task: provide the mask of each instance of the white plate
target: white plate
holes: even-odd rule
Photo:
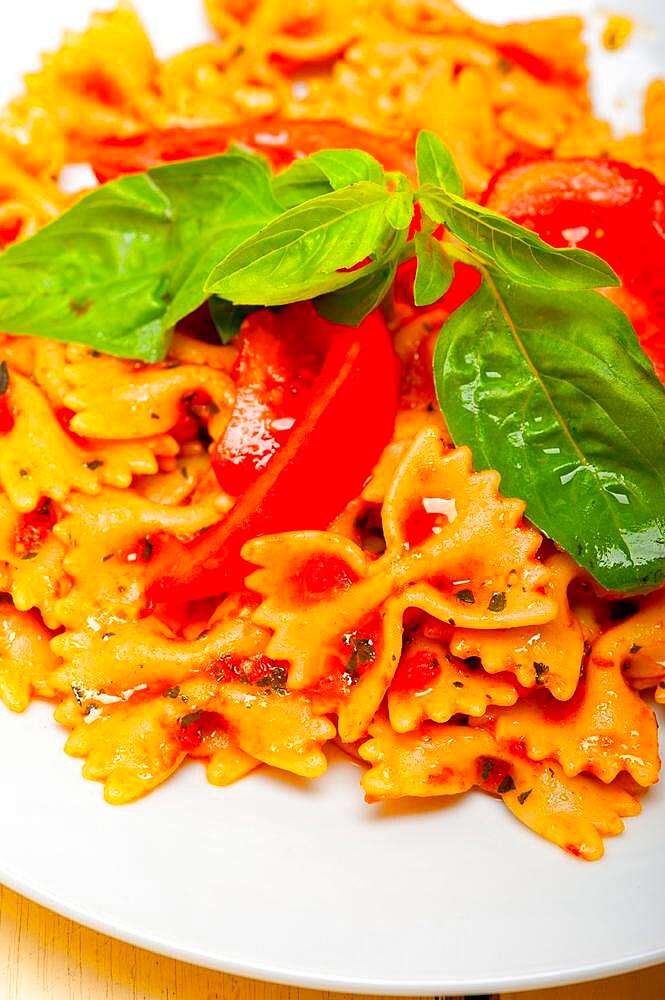
[[[361,799],[358,768],[337,758],[324,778],[311,784],[265,771],[223,791],[207,785],[200,765],[187,766],[154,795],[132,806],[113,808],[104,804],[99,786],[80,779],[80,763],[62,755],[63,731],[53,723],[49,706],[36,704],[23,717],[0,711],[0,782],[3,806],[0,827],[0,879],[27,896],[93,927],[154,950],[224,970],[289,983],[360,991],[411,994],[485,992],[547,985],[597,977],[665,960],[665,885],[664,870],[665,788],[648,794],[642,816],[628,821],[625,835],[608,843],[604,861],[588,865],[570,858],[519,825],[501,805],[477,793],[451,802],[367,807]],[[20,70],[33,66],[38,49],[55,44],[63,26],[81,27],[95,3],[88,0],[23,0],[5,12],[0,39],[0,97],[14,90]],[[657,21],[665,31],[665,12],[659,14],[659,0],[650,3],[631,1],[632,14],[642,18],[634,49],[595,59],[599,72],[596,91],[621,125],[635,124],[638,91],[659,70]],[[198,0],[138,0],[163,54],[206,37]],[[501,6],[501,16],[546,14],[561,9],[560,4],[514,0]],[[475,1],[474,13],[497,12],[497,3]]]

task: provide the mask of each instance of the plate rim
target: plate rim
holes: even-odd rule
[[[292,967],[238,961],[220,954],[214,955],[207,951],[180,947],[168,941],[138,932],[115,921],[107,921],[90,911],[64,902],[52,893],[43,890],[0,866],[0,883],[12,891],[58,915],[77,923],[83,927],[146,951],[213,971],[278,985],[334,992],[403,997],[430,996],[445,1000],[445,994],[456,995],[496,994],[570,986],[638,971],[665,963],[665,942],[661,948],[605,962],[598,962],[573,968],[525,974],[521,976],[506,975],[496,979],[480,978],[442,980],[412,979],[408,982],[376,978],[361,979],[328,973],[302,972]]]

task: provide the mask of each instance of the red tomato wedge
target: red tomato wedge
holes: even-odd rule
[[[190,128],[180,127],[154,131],[130,137],[112,138],[90,143],[82,143],[71,153],[76,160],[90,163],[99,181],[104,182],[125,174],[143,171],[167,162],[214,155],[224,152],[231,143],[238,143],[264,154],[274,168],[279,169],[298,159],[319,150],[331,148],[360,148],[371,154],[388,169],[404,171],[411,176],[416,175],[413,155],[407,151],[411,136],[405,137],[405,144],[352,127],[332,122],[301,121],[291,122],[279,119],[258,122]]]
[[[260,310],[247,318],[237,341],[239,352],[233,371],[236,387],[236,397],[231,417],[223,435],[216,443],[212,453],[213,470],[224,491],[236,496],[246,489],[288,438],[293,427],[304,413],[309,401],[314,381],[321,369],[326,352],[330,345],[330,325],[321,319],[308,303],[299,303],[284,311]]]
[[[665,188],[652,173],[617,161],[585,159],[565,160],[546,158],[516,164],[501,171],[492,179],[483,199],[484,204],[535,231],[553,246],[577,246],[595,253],[612,265],[622,281],[622,287],[605,289],[605,294],[621,307],[632,321],[644,349],[651,359],[661,381],[665,382],[665,195]]]
[[[379,311],[374,311],[355,329],[330,324],[330,347],[321,371],[313,383],[308,406],[288,438],[245,491],[227,517],[186,545],[174,538],[158,540],[150,567],[149,600],[153,603],[175,603],[191,601],[240,588],[252,567],[240,556],[244,543],[257,535],[301,529],[323,529],[358,494],[392,433],[398,403],[399,365],[388,329]],[[284,323],[291,307],[284,309]]]

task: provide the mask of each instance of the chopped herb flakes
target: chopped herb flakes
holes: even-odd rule
[[[179,686],[176,686],[165,689],[162,693],[162,697],[175,699],[179,696],[180,692]]]
[[[483,762],[481,772],[481,780],[485,782],[488,780],[495,766],[495,762],[491,758],[486,758]]]
[[[502,780],[497,789],[497,792],[502,795],[514,790],[515,790],[515,783],[511,775],[507,774]]]
[[[475,598],[473,592],[469,589],[464,589],[457,591],[455,595],[458,600],[464,603],[471,604],[475,604]]]
[[[544,682],[543,678],[545,674],[548,674],[550,669],[548,665],[542,662],[534,661],[533,664],[536,676],[536,684],[541,686]]]
[[[517,798],[520,805],[524,805],[526,801],[531,794],[534,789],[528,789],[518,794]]]
[[[288,674],[286,667],[282,666],[278,666],[262,677],[256,682],[257,687],[268,688],[280,694],[285,694]]]
[[[345,638],[345,644],[352,645],[353,649],[348,662],[345,668],[344,673],[350,676],[352,679],[357,680],[360,672],[358,668],[374,661],[376,654],[373,640],[366,638],[355,638],[350,636]]]
[[[103,460],[98,459],[94,459],[90,461],[85,463],[84,462],[85,467],[92,471],[97,469],[104,465]]]
[[[187,728],[192,725],[199,721],[202,715],[202,710],[198,710],[187,714],[180,719],[180,725],[182,729]]]
[[[494,592],[491,597],[488,606],[488,610],[495,613],[503,611],[506,605],[506,596],[505,592]]]
[[[7,363],[4,359],[0,364],[0,396],[6,394],[9,384],[9,375]]]

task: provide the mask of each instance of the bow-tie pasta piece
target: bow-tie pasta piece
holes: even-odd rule
[[[163,782],[182,762],[188,753],[198,750],[206,732],[222,725],[233,743],[251,757],[304,777],[316,777],[325,771],[326,759],[321,748],[335,733],[329,720],[313,715],[307,701],[300,695],[274,691],[269,688],[233,683],[221,683],[209,678],[195,678],[182,683],[176,693],[169,688],[155,696],[139,693],[126,702],[101,699],[99,706],[88,702],[86,715],[71,734],[64,749],[73,756],[86,757],[83,769],[84,777],[105,782],[105,798],[114,804],[131,801]]]
[[[659,767],[657,723],[654,714],[639,696],[628,687],[618,664],[598,659],[596,643],[575,696],[568,702],[557,702],[546,692],[537,692],[522,699],[513,707],[497,713],[496,736],[500,743],[522,745],[532,760],[556,759],[566,774],[573,776],[585,771],[608,783],[625,769],[639,785],[648,786],[658,781]]]
[[[209,343],[194,336],[190,336],[183,332],[177,331],[172,338],[167,357],[167,364],[177,362],[189,365],[201,365],[230,374],[238,354],[238,348],[232,344],[226,345]]]
[[[210,707],[221,715],[232,739],[248,754],[267,764],[303,777],[315,778],[324,773],[328,764],[321,747],[335,736],[335,727],[328,719],[314,714],[307,698],[295,692],[272,692],[269,687],[254,687],[238,684],[221,684]]]
[[[219,435],[212,430],[225,426],[234,398],[234,384],[226,373],[197,365],[187,365],[169,361],[156,365],[138,365],[109,379],[105,374],[104,367],[97,358],[95,366],[87,362],[68,367],[67,376],[72,384],[64,404],[74,412],[70,425],[74,432],[85,437],[104,439],[124,439],[143,438],[168,431],[178,423],[182,415],[182,400],[198,396],[205,400],[213,438]]]
[[[422,797],[457,794],[468,790],[479,782],[479,760],[491,756],[495,748],[494,740],[485,730],[450,724],[443,726],[433,723],[425,723],[416,731],[400,734],[395,733],[385,718],[377,717],[368,730],[370,738],[358,748],[360,757],[371,765],[361,782],[369,802],[413,796]]]
[[[634,689],[641,690],[655,688],[655,701],[665,705],[665,595],[660,591],[643,598],[639,611],[606,632],[599,647],[601,654],[621,664],[624,676]]]
[[[504,498],[499,493],[499,475],[493,471],[473,473],[469,448],[448,449],[433,428],[422,430],[407,452],[393,480],[383,506],[383,523],[387,549],[383,560],[390,563],[395,586],[405,586],[422,581],[432,583],[441,594],[442,620],[453,617],[458,624],[479,628],[522,625],[551,620],[557,611],[553,602],[542,591],[549,578],[549,572],[535,557],[542,540],[539,532],[523,524],[524,502]]]
[[[444,438],[446,432],[443,426],[443,418],[438,408],[434,411],[415,409],[402,410],[397,414],[393,439],[385,448],[363,489],[361,497],[369,503],[383,503],[397,469],[416,436],[425,428],[431,428],[440,438]]]
[[[261,567],[246,578],[246,585],[264,598],[253,616],[256,624],[274,631],[267,648],[269,657],[290,661],[289,686],[298,689],[309,687],[329,671],[329,660],[338,656],[341,637],[357,623],[358,619],[382,602],[387,595],[383,586],[375,593],[374,581],[363,587],[364,602],[354,587],[350,602],[349,591],[366,573],[367,555],[352,540],[327,532],[303,531],[258,537],[243,547],[243,557]]]
[[[89,454],[83,451],[60,426],[46,398],[38,387],[24,377],[12,372],[9,379],[8,398],[14,424],[11,430],[0,437],[0,483],[16,509],[25,512],[33,510],[44,495],[61,502],[73,488],[91,494],[99,492],[101,476]]]
[[[620,833],[624,829],[621,817],[636,815],[640,808],[639,801],[619,783],[605,785],[593,778],[565,776],[555,762],[537,763],[516,755],[498,744],[487,730],[448,724],[425,723],[415,732],[396,734],[384,720],[376,720],[370,728],[371,739],[360,747],[360,756],[372,765],[361,781],[369,801],[409,796],[424,797],[459,793],[477,786],[502,797],[508,807],[519,820],[543,837],[584,860],[598,860],[603,854],[602,837]]]
[[[452,657],[444,644],[432,640],[416,639],[405,650],[389,690],[388,705],[390,722],[395,731],[401,733],[413,730],[424,720],[446,723],[456,713],[480,718],[491,705],[510,706],[517,702],[518,692],[510,675],[489,676],[479,665],[468,665],[463,661]]]
[[[221,721],[220,717],[211,714],[204,725],[197,731],[201,738],[201,743],[188,751],[191,758],[201,760],[205,763],[207,780],[213,785],[220,787],[226,787],[260,767],[263,763],[246,753],[235,743]]]
[[[276,56],[288,61],[319,64],[340,54],[353,40],[361,24],[360,16],[363,9],[348,1],[332,5],[324,0],[314,0],[305,4],[291,0],[278,5],[259,3],[245,5],[227,0],[206,0],[206,8],[212,23],[224,39],[230,34],[237,35],[240,26],[245,29],[244,41],[253,55]]]
[[[174,686],[191,674],[208,671],[221,661],[242,660],[262,654],[267,634],[250,621],[251,608],[235,604],[229,607],[229,615],[216,622],[197,639],[189,640],[178,638],[153,615],[134,622],[112,622],[106,630],[83,629],[79,632],[66,632],[52,639],[52,647],[63,662],[53,675],[52,681],[56,690],[66,693],[73,688],[80,692],[120,694],[140,686]]]
[[[247,585],[264,597],[254,619],[274,632],[268,647],[269,655],[290,662],[289,683],[292,688],[309,688],[328,675],[336,662],[344,664],[344,646],[362,639],[364,658],[339,707],[339,734],[345,743],[360,739],[387,690],[399,660],[401,641],[401,616],[408,607],[420,608],[437,619],[485,628],[547,621],[556,615],[556,604],[542,592],[550,572],[533,558],[541,539],[538,533],[520,524],[524,504],[499,497],[496,473],[473,474],[467,449],[445,451],[437,432],[425,428],[408,449],[384,503],[382,517],[387,548],[383,555],[374,560],[350,540],[328,532],[297,532],[256,538],[243,548],[244,558],[263,567],[247,578]]]
[[[12,429],[0,437],[0,482],[16,509],[25,512],[33,510],[44,496],[60,502],[74,489],[93,496],[104,483],[123,488],[129,485],[134,474],[149,474],[158,470],[156,455],[173,455],[177,450],[177,443],[167,436],[157,435],[141,440],[122,442],[78,441],[63,428],[41,389],[28,379],[12,371],[9,379],[8,398],[14,422]]]
[[[87,714],[74,728],[65,745],[65,751],[72,756],[86,758],[81,772],[86,779],[104,782],[104,797],[111,804],[122,804],[132,801],[156,787],[168,778],[184,760],[187,754],[186,746],[179,738],[179,721],[188,711],[188,707],[177,700],[160,697],[154,698],[135,698],[128,702],[96,707],[88,706]]]
[[[593,777],[581,776],[572,778],[565,775],[555,762],[536,764],[515,758],[512,762],[511,777],[514,786],[502,795],[504,802],[516,818],[536,833],[573,855],[588,861],[599,860],[604,854],[603,837],[620,835],[624,829],[622,818],[638,815],[640,811],[640,800],[617,781],[605,785]]]
[[[62,46],[56,52],[43,56],[39,71],[26,74],[25,81],[27,93],[37,105],[50,111],[67,138],[80,140],[83,121],[85,137],[92,140],[108,137],[128,136],[165,123],[163,112],[153,86],[157,63],[148,38],[134,10],[128,6],[119,6],[115,10],[94,14],[87,29],[79,34],[68,33]],[[121,61],[116,57],[121,46],[123,54]]]
[[[452,653],[462,658],[479,657],[486,672],[493,674],[507,672],[514,674],[520,685],[527,688],[541,686],[550,691],[555,698],[565,701],[572,697],[578,684],[584,652],[584,635],[581,627],[570,609],[567,592],[570,583],[581,571],[568,556],[558,553],[548,559],[545,564],[551,574],[551,580],[545,587],[545,593],[556,603],[557,613],[553,620],[542,625],[483,632],[471,629],[456,629],[450,643]]]
[[[265,597],[253,617],[256,624],[274,630],[267,647],[268,656],[289,662],[289,688],[310,690],[321,681],[326,689],[334,688],[333,709],[338,712],[340,738],[349,744],[361,736],[384,696],[399,660],[404,606],[403,598],[389,599],[391,589],[390,578],[380,575],[364,576],[368,557],[355,543],[341,536],[323,532],[296,532],[257,538],[245,546],[243,553],[246,558],[265,567],[247,577],[247,585]]]
[[[210,471],[210,455],[203,450],[200,454],[179,455],[172,470],[159,472],[155,475],[149,474],[140,476],[133,481],[133,488],[138,494],[147,499],[160,504],[175,505],[184,503],[192,494],[202,479]],[[216,493],[221,496],[221,492],[217,486]]]
[[[6,599],[0,602],[0,697],[11,710],[21,712],[26,709],[33,694],[49,698],[55,693],[48,679],[58,662],[49,645],[50,634],[33,614],[17,610]]]
[[[63,624],[57,612],[58,603],[68,592],[71,584],[63,568],[65,546],[49,533],[43,534],[50,527],[51,515],[47,512],[40,515],[39,511],[50,511],[50,501],[43,502],[37,510],[24,515],[14,510],[6,496],[0,493],[0,564],[3,568],[4,582],[1,587],[11,595],[14,604],[19,611],[27,611],[34,608],[39,610],[47,627],[54,629]]]
[[[152,553],[150,536],[163,532],[184,537],[192,535],[216,522],[229,500],[219,496],[214,502],[200,505],[170,506],[148,500],[132,491],[122,491],[106,488],[95,498],[73,493],[62,506],[63,515],[53,527],[53,533],[68,549],[63,566],[73,581],[72,589],[57,609],[62,621],[73,628],[99,609],[107,617],[117,614],[121,617],[137,617],[143,606],[143,575]]]

